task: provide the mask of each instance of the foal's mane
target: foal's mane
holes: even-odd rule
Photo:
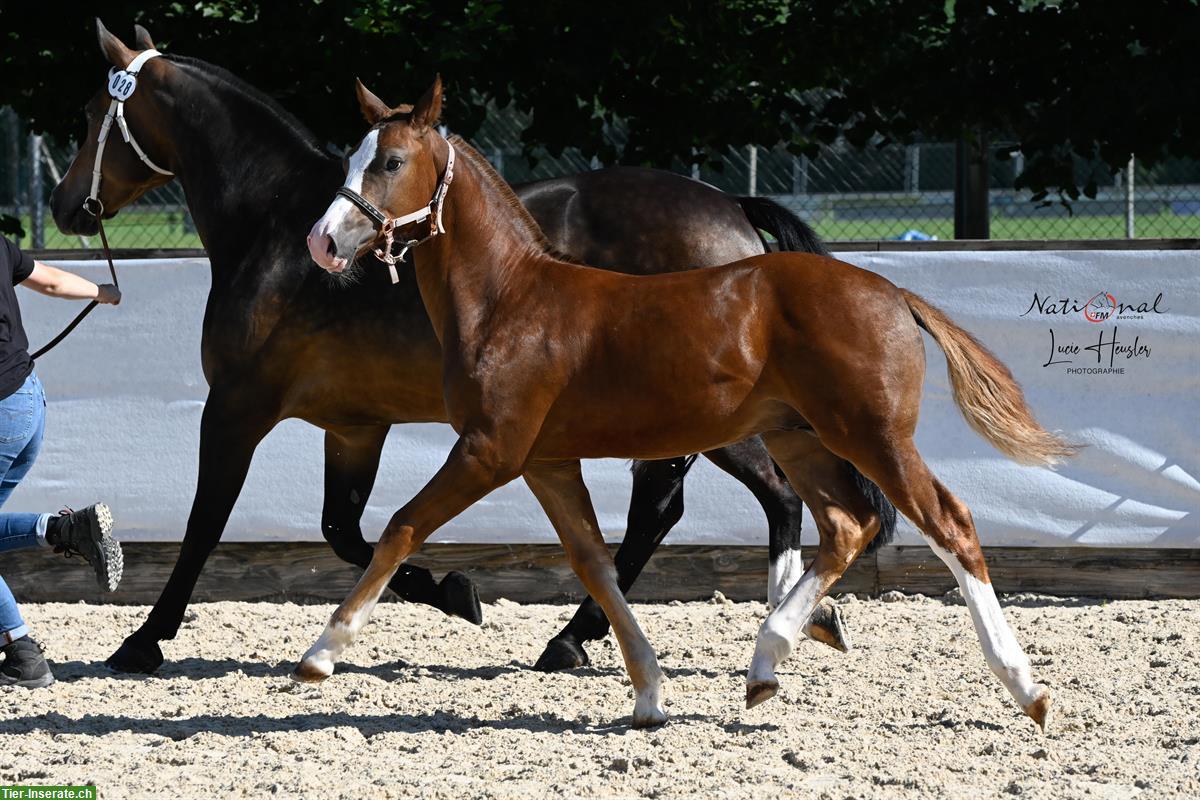
[[[459,155],[474,166],[482,175],[485,184],[501,196],[512,211],[517,220],[537,249],[560,260],[571,261],[571,259],[553,248],[544,233],[509,185],[496,171],[490,162],[458,135],[451,135],[448,140],[452,144]]]

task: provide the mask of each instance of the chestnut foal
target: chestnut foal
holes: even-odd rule
[[[434,128],[442,105],[439,79],[415,107],[389,108],[359,84],[359,102],[372,127],[350,158],[347,182],[309,236],[315,261],[334,274],[369,247],[392,262],[394,242],[412,249],[419,288],[444,351],[443,383],[449,419],[460,436],[442,469],[387,525],[367,570],[293,673],[298,681],[322,681],[361,629],[396,568],[436,529],[489,492],[522,474],[555,526],[572,567],[612,624],[636,693],[633,726],[657,725],[667,718],[659,700],[663,672],[621,591],[579,468],[582,457],[661,458],[710,449],[759,434],[816,519],[821,539],[815,561],[760,629],[747,680],[748,708],[777,693],[776,671],[819,601],[877,533],[879,519],[851,478],[843,458],[872,479],[922,532],[959,581],[989,665],[1026,713],[1044,727],[1050,704],[1049,690],[1031,679],[1030,665],[998,606],[968,508],[932,475],[913,444],[924,373],[923,327],[945,351],[956,402],[972,427],[1007,456],[1031,464],[1051,464],[1072,448],[1036,423],[1009,371],[966,332],[921,298],[870,272],[814,254],[774,253],[704,270],[639,278],[568,263],[551,254],[539,229],[484,159],[459,138],[444,139]]]

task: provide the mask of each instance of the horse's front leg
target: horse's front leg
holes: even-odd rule
[[[393,516],[376,546],[366,571],[344,602],[335,611],[320,638],[306,653],[291,675],[301,682],[316,682],[329,677],[339,656],[350,645],[369,618],[380,596],[403,561],[438,528],[494,489],[510,481],[518,475],[525,455],[511,459],[494,443],[483,437],[467,433],[460,437],[445,463],[423,489]]]
[[[632,721],[634,727],[648,727],[664,723],[667,717],[661,703],[663,675],[652,647],[637,622],[619,586],[612,559],[602,537],[586,486],[583,482],[579,461],[552,463],[537,463],[526,468],[525,479],[558,533],[572,567],[591,597],[600,605],[611,624],[619,644],[635,693],[635,703]]]
[[[245,391],[231,391],[214,386],[206,403],[201,420],[198,481],[192,508],[175,566],[159,598],[140,628],[128,636],[117,651],[105,663],[117,672],[154,673],[164,659],[158,642],[176,635],[204,564],[220,539],[230,514],[242,488],[256,447],[278,420],[277,406],[265,397],[261,386]]]
[[[325,493],[321,524],[323,535],[340,559],[364,569],[369,565],[374,548],[364,539],[360,523],[375,482],[382,450],[390,425],[377,425],[345,427],[327,430],[325,438]],[[428,569],[404,563],[390,581],[388,587],[405,601],[427,604],[476,624],[482,623],[481,608],[473,582],[460,572],[449,572],[439,584]]]
[[[695,456],[653,461],[636,462],[633,467],[633,483],[625,536],[615,557],[619,587],[624,592],[628,592],[655,550],[682,516],[684,508],[684,478]],[[536,670],[550,672],[584,666],[590,662],[583,645],[587,641],[603,639],[610,628],[603,610],[592,597],[588,595],[565,627],[548,644],[534,666]]]

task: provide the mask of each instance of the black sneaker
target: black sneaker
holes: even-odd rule
[[[93,566],[99,585],[108,592],[115,591],[121,579],[123,570],[123,555],[120,544],[111,535],[114,520],[107,504],[99,503],[77,511],[65,509],[48,521],[46,540],[57,553],[65,553],[69,556],[80,555]]]
[[[14,685],[32,689],[45,687],[54,683],[55,679],[45,659],[41,645],[27,635],[12,642],[0,649],[5,658],[3,665],[0,669],[0,685]]]

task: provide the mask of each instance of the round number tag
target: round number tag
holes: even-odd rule
[[[119,101],[125,101],[134,93],[137,84],[137,80],[136,76],[123,70],[115,70],[111,72],[108,85],[108,89],[110,96]]]

